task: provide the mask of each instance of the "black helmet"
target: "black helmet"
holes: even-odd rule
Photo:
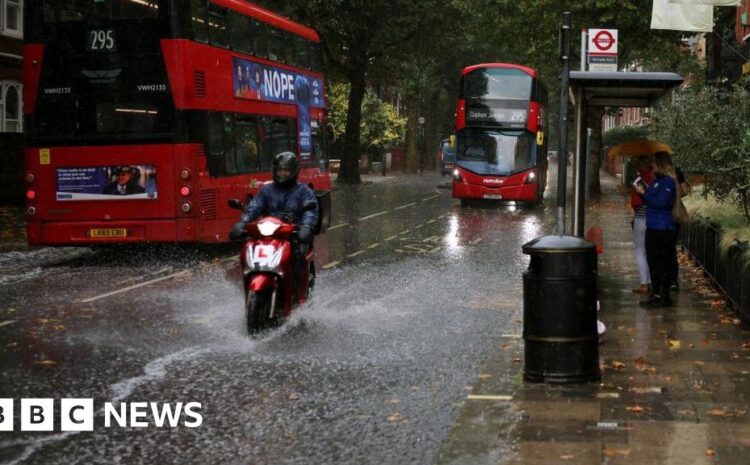
[[[297,157],[294,153],[288,151],[277,154],[274,158],[273,163],[273,179],[276,184],[281,187],[290,187],[296,184],[299,171],[299,163]],[[290,171],[288,176],[280,176],[278,172],[281,169]]]

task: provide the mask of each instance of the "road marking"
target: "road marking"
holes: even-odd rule
[[[238,254],[231,257],[226,258],[221,261],[225,262],[229,262],[238,260],[240,257],[240,255]]]
[[[424,224],[420,224],[416,226],[415,225],[414,229],[420,229],[424,227]]]
[[[339,265],[340,263],[340,261],[333,261],[323,266],[322,269],[325,270],[331,269]]]
[[[360,218],[359,219],[360,222],[365,221],[369,219],[384,215],[390,212],[388,211],[384,211],[374,214],[370,215]]]
[[[389,242],[394,240],[397,239],[398,236],[396,235],[392,235],[394,236],[391,236],[385,239],[385,242]]]
[[[439,251],[442,247],[443,246],[438,246],[434,248],[429,251],[429,253],[433,253]]]
[[[483,238],[478,238],[473,241],[469,243],[472,245],[476,245],[482,242],[483,240]]]
[[[136,289],[160,282],[173,279],[179,277],[186,276],[191,274],[191,272],[187,270],[179,272],[166,276],[148,281],[107,293],[103,294],[90,298],[80,301],[83,303],[88,303],[103,299],[112,296],[120,294]]]
[[[469,400],[482,400],[503,401],[509,401],[513,400],[513,396],[505,395],[468,395],[467,398]]]
[[[421,200],[422,202],[426,202],[437,198],[440,196],[438,195],[433,195],[435,196],[428,197]]]
[[[417,202],[413,202],[411,203],[397,207],[393,210],[395,211],[403,209],[416,205]]]
[[[367,247],[369,249],[374,249],[380,247],[381,244],[377,243],[373,244]]]
[[[399,233],[397,234],[402,235],[403,235],[407,234],[412,231],[409,229],[402,231]]]
[[[426,222],[428,224],[432,224],[436,222],[437,220],[435,219],[433,219]]]
[[[0,327],[8,326],[13,324],[17,323],[17,320],[8,320],[6,321],[0,322]]]
[[[349,258],[353,258],[357,256],[361,255],[365,253],[365,250],[362,250],[358,251],[348,255],[347,257]]]
[[[439,238],[439,236],[435,235],[430,237],[429,237],[423,240],[422,242],[432,242]]]
[[[327,231],[331,231],[336,229],[348,226],[350,225],[347,223],[343,223],[335,226],[331,227],[328,228]]]
[[[522,335],[520,334],[504,334],[500,336],[504,338],[518,339],[521,339]]]

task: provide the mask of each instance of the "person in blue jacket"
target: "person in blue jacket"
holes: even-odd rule
[[[297,226],[296,240],[292,255],[294,279],[296,283],[304,271],[305,262],[304,255],[313,241],[314,231],[318,221],[319,212],[316,195],[310,187],[297,181],[300,169],[297,157],[293,152],[283,152],[274,156],[273,165],[273,182],[263,186],[252,200],[245,205],[240,221],[235,224],[230,232],[230,239],[235,240],[241,239],[246,233],[247,224],[263,216],[274,216]]]
[[[671,161],[668,154],[654,157],[654,172],[656,176],[651,185],[646,187],[640,186],[634,188],[642,197],[647,206],[646,221],[646,254],[651,276],[653,292],[649,297],[639,303],[646,307],[666,307],[672,305],[669,293],[674,271],[672,265],[676,258],[677,227],[672,215],[672,211],[676,198],[678,186],[671,168]]]

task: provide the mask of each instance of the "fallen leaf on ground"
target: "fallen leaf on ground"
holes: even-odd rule
[[[624,456],[628,456],[630,453],[630,449],[625,448],[623,449],[607,447],[606,446],[603,450],[604,455],[609,456],[607,457]]]
[[[296,400],[300,399],[300,395],[296,393],[294,393],[289,396],[289,400]]]
[[[57,364],[57,361],[47,359],[40,361],[34,363],[38,365],[49,366],[53,366]]]
[[[624,369],[626,366],[623,362],[617,361],[615,360],[611,362],[611,366],[613,369],[620,370]]]
[[[694,364],[697,366],[701,366],[705,365],[705,362],[701,361],[694,361]]]
[[[709,448],[710,449],[706,449],[706,455],[710,457],[716,456],[715,455],[715,451],[713,449]]]
[[[576,457],[574,455],[570,454],[568,455],[561,455],[560,458],[562,460],[567,460],[565,461],[572,460]]]
[[[397,404],[401,402],[399,398],[393,398],[386,401],[386,403],[391,404]],[[472,387],[468,386],[466,387],[470,388]]]
[[[722,309],[726,306],[726,302],[722,300],[713,300],[710,304],[712,308],[717,309]]]
[[[522,359],[520,358],[514,358],[513,361],[515,363],[521,363],[522,361]]]
[[[18,343],[16,342],[11,342],[7,344],[6,343],[6,348],[14,348],[18,346]]]
[[[509,349],[510,345],[508,344],[502,344],[500,347],[501,350],[506,351]]]
[[[729,415],[725,409],[716,408],[711,410],[710,410],[706,413],[713,416],[718,416],[725,417]]]
[[[492,375],[484,373],[479,375],[479,378],[483,380],[486,379],[492,378]]]
[[[668,345],[669,343],[670,348],[675,349],[680,349],[681,347],[681,341],[679,340],[668,340]]]
[[[634,406],[630,406],[625,409],[629,411],[632,413],[634,413],[639,414],[644,412],[645,411],[644,407],[636,405]]]
[[[396,413],[387,417],[387,421],[392,422],[399,422],[405,420],[405,417],[400,414],[401,413]]]
[[[745,350],[750,350],[750,342],[747,342],[742,344],[742,349]]]

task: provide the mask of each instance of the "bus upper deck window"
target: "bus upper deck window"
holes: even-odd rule
[[[227,48],[229,44],[227,28],[227,9],[210,4],[209,3],[208,18],[208,22],[209,36],[211,44],[221,47]]]
[[[209,42],[208,35],[208,26],[206,4],[205,0],[191,0],[191,20],[192,24],[193,38],[197,41],[205,43]]]
[[[303,68],[310,69],[310,52],[308,44],[306,40],[300,37],[295,37],[294,44],[295,48],[296,58],[296,65]]]

